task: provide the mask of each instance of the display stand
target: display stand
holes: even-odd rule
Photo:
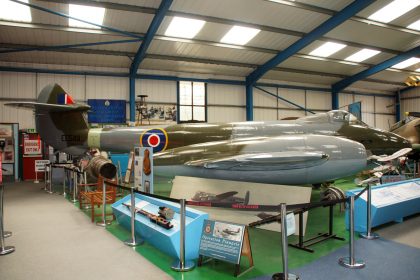
[[[298,243],[293,244],[289,244],[289,246],[312,253],[314,253],[315,250],[308,248],[318,243],[331,239],[345,241],[345,239],[340,237],[333,233],[333,215],[334,205],[329,205],[329,214],[328,233],[320,233],[316,236],[308,239],[304,241],[303,226],[303,213],[309,210],[307,209],[302,209],[298,211],[299,229],[299,239]]]
[[[234,276],[239,277],[249,271],[254,267],[254,263],[253,259],[251,246],[249,236],[248,227],[245,227],[243,241],[241,249],[240,257],[239,262],[238,264],[235,264]],[[213,258],[202,256],[204,255],[199,255],[199,257],[197,265],[199,267],[206,263],[207,263],[212,260],[213,260]],[[243,271],[241,273],[240,268],[240,264],[242,257],[246,257],[248,259],[249,267]]]
[[[155,222],[145,215],[135,214],[135,231],[142,239],[173,258],[180,259],[180,207],[178,203],[168,201],[147,196],[135,193],[135,207],[150,213],[158,215],[160,205],[161,206],[170,208],[175,211],[173,219],[169,221],[174,227],[167,229],[159,225]],[[187,243],[185,247],[185,261],[193,260],[198,258],[198,252],[201,232],[203,221],[208,218],[208,214],[198,210],[187,207],[185,220],[185,233],[187,237]],[[131,205],[131,197],[128,195],[112,205],[113,212],[119,224],[129,230],[131,227],[131,211],[127,204]]]
[[[372,187],[371,220],[371,228],[393,221],[398,222],[402,222],[404,217],[412,215],[420,212],[420,179],[414,179],[398,182],[375,186]],[[367,232],[367,194],[365,193],[360,198],[355,201],[355,232]],[[357,194],[363,189],[354,189],[346,192],[349,197]],[[346,210],[346,227],[349,228],[349,225],[347,217],[350,214]]]

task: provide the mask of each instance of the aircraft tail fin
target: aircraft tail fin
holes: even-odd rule
[[[11,102],[4,104],[7,106],[30,109],[34,110],[35,114],[35,118],[36,130],[47,144],[61,151],[74,155],[80,155],[85,151],[87,147],[88,125],[85,118],[84,113],[91,108],[87,105],[75,103],[73,98],[58,84],[50,84],[43,88],[38,97],[37,102]]]

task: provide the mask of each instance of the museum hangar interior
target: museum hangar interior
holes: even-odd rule
[[[419,279],[420,239],[420,0],[34,0],[0,0],[0,279],[236,279],[396,279]]]

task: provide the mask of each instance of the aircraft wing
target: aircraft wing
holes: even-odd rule
[[[322,164],[327,161],[329,157],[327,154],[315,152],[289,151],[284,152],[262,153],[245,154],[234,156],[227,156],[220,154],[209,157],[187,162],[184,164],[191,166],[203,167],[209,169],[238,170],[281,170],[305,168]]]

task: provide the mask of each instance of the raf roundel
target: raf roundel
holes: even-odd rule
[[[151,147],[153,148],[153,152],[156,153],[162,151],[166,149],[168,143],[168,139],[167,134],[165,130],[158,128],[154,128],[156,129],[150,129],[146,131],[141,135],[140,140],[141,146],[146,147]]]

